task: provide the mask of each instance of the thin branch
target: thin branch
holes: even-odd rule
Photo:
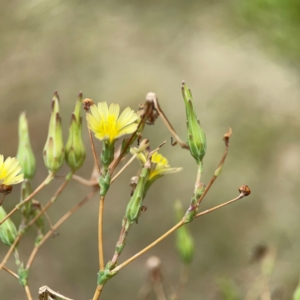
[[[5,256],[0,265],[0,271],[3,268],[9,258],[13,252],[19,241],[22,235],[23,234],[18,234],[14,242],[10,247],[8,251]]]
[[[134,154],[129,160],[117,174],[112,178],[111,183],[115,181],[118,176],[130,165],[135,158],[136,156],[136,154]]]
[[[89,135],[90,142],[94,159],[94,161],[97,167],[98,174],[100,174],[100,167],[99,163],[95,149],[92,133],[89,127],[90,126],[87,126]],[[95,105],[93,101],[93,100],[87,98],[82,101],[84,110],[86,111],[86,115],[87,115],[91,105]]]
[[[52,236],[53,230],[55,230],[62,224],[74,213],[81,207],[89,200],[91,199],[98,190],[98,188],[96,188],[90,192],[83,200],[76,205],[64,215],[54,224],[53,228],[48,231],[41,240],[38,245],[35,246],[31,254],[27,263],[26,268],[28,269],[30,268],[35,257],[40,247],[45,243],[48,238]]]
[[[53,196],[46,204],[41,210],[26,226],[27,228],[31,226],[33,224],[49,209],[59,196],[67,185],[72,177],[73,172],[70,172],[66,177],[66,179],[65,180],[57,190]]]
[[[98,174],[100,174],[100,167],[99,163],[95,149],[94,142],[91,130],[88,127],[88,130],[90,141],[91,146],[94,159],[94,161],[97,167]]]
[[[54,173],[50,173],[42,183],[25,199],[15,206],[15,208],[7,214],[7,215],[4,219],[0,221],[0,225],[2,224],[22,206],[29,201],[41,190],[48,184],[49,184],[54,177]]]
[[[177,224],[164,234],[152,243],[136,254],[124,262],[113,269],[112,272],[113,274],[116,273],[123,268],[139,257],[146,252],[163,240],[172,233],[184,224],[184,222],[182,219],[181,221],[177,223]]]
[[[111,271],[113,275],[139,257],[146,252],[163,240],[168,236],[175,231],[184,224],[184,220],[179,221],[177,224],[164,234],[152,243],[136,254],[121,264],[116,267]],[[229,201],[197,214],[195,217],[196,218],[214,211],[222,207],[230,204],[244,197],[249,195],[251,192],[249,188],[245,185],[239,189],[240,193],[241,194],[237,197]]]
[[[225,147],[226,147],[223,155],[216,170],[209,183],[206,187],[203,193],[199,199],[198,198],[197,203],[198,207],[203,200],[209,190],[218,176],[225,161],[229,150],[229,140],[232,133],[232,131],[230,127],[228,131],[224,136]]]
[[[103,270],[104,270],[105,266],[104,260],[103,245],[103,216],[105,196],[100,196],[99,210],[98,227],[98,247],[99,263],[100,271]]]
[[[104,286],[104,284],[100,285],[97,285],[97,287],[95,293],[93,297],[93,300],[97,300],[99,299]]]
[[[28,300],[32,300],[32,298],[29,287],[27,284],[24,288],[25,288],[26,295]]]
[[[233,199],[221,204],[214,207],[206,210],[197,214],[196,214],[194,218],[196,218],[204,215],[214,211],[228,205],[241,199],[246,196],[245,194],[241,193],[239,196]]]
[[[13,276],[17,279],[19,279],[19,276],[14,272],[8,268],[4,266],[1,268],[8,273]]]
[[[189,149],[189,146],[184,142],[183,142],[177,134],[175,130],[166,116],[163,111],[159,104],[156,94],[152,93],[148,93],[146,99],[153,102],[154,107],[158,112],[161,117],[167,128],[173,136],[178,144],[183,148],[185,149]]]

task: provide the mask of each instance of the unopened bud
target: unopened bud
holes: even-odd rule
[[[195,159],[198,165],[201,164],[206,152],[206,139],[205,134],[203,130],[200,125],[200,121],[197,118],[193,105],[192,93],[191,92],[184,82],[182,84],[182,92],[186,109],[188,136],[187,144],[189,145],[190,153]]]
[[[57,92],[55,92],[53,97],[52,104],[52,110],[51,114],[47,140],[43,152],[45,165],[50,172],[57,172],[63,164],[64,154],[64,148],[62,132],[61,119],[59,115],[59,100]]]
[[[139,177],[137,185],[129,202],[126,209],[126,217],[131,224],[138,221],[138,218],[140,214],[142,206],[142,204],[145,192],[145,189],[148,177],[149,177],[150,169],[146,167],[145,166],[142,170],[141,174]]]
[[[16,228],[14,224],[10,218],[8,218],[5,222],[0,225],[0,238],[2,242],[6,245],[10,247],[14,242],[17,236],[17,232]],[[0,220],[3,220],[6,216],[7,215],[5,211],[1,205],[0,208]]]
[[[65,158],[67,163],[73,171],[78,170],[82,165],[85,159],[86,155],[85,147],[82,138],[82,119],[80,115],[80,111],[82,100],[82,93],[80,93],[73,113],[72,112],[71,123],[69,130],[69,135],[65,151]]]
[[[18,159],[22,168],[22,171],[24,175],[24,179],[31,179],[34,177],[36,169],[36,162],[34,154],[32,150],[30,140],[27,120],[26,117],[25,112],[22,112],[19,118],[19,140],[17,156]]]
[[[193,258],[194,252],[194,243],[193,238],[189,231],[187,227],[187,224],[182,226],[176,230],[176,248],[184,264],[190,264]],[[181,220],[183,215],[183,211],[181,202],[178,199],[175,203],[175,206],[176,220],[179,221]]]

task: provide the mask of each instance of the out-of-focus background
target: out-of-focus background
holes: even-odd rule
[[[188,226],[195,239],[196,251],[183,299],[257,299],[256,291],[260,289],[260,264],[250,263],[251,252],[258,245],[267,245],[276,255],[274,267],[269,284],[272,299],[291,299],[300,277],[299,199],[300,141],[300,88],[299,64],[300,54],[300,6],[298,0],[206,1],[118,1],[2,0],[0,6],[0,87],[1,95],[0,126],[1,154],[14,157],[18,148],[17,123],[20,112],[26,111],[29,122],[32,145],[38,161],[38,170],[33,183],[35,187],[48,175],[41,156],[46,139],[53,90],[59,90],[65,141],[67,137],[70,117],[79,91],[95,101],[117,102],[124,108],[129,105],[136,110],[148,91],[156,92],[165,113],[181,137],[186,138],[185,114],[181,93],[181,80],[185,80],[193,92],[196,108],[207,137],[207,153],[205,159],[203,181],[207,183],[213,173],[224,150],[222,137],[230,125],[233,130],[230,152],[222,172],[202,206],[206,209],[235,197],[239,186],[247,183],[252,191],[251,197],[196,220]],[[30,272],[29,284],[36,300],[39,286],[46,285],[76,300],[93,298],[98,268],[97,235],[98,198],[94,198],[59,228],[59,237],[49,240],[40,250]],[[154,148],[164,140],[168,141],[161,151],[169,160],[172,166],[185,167],[181,173],[163,177],[150,190],[145,201],[148,210],[141,217],[138,225],[131,229],[121,262],[150,243],[174,224],[173,203],[176,198],[181,199],[187,208],[192,193],[197,167],[188,152],[170,145],[170,135],[159,118],[155,125],[146,127],[144,137],[149,138]],[[174,234],[124,269],[104,287],[103,299],[136,299],[139,290],[148,280],[145,262],[149,256],[156,255],[161,258],[165,287],[178,285],[180,261],[174,248]],[[139,166],[136,161],[119,179],[107,194],[104,227],[106,261],[112,257],[130,191],[129,180],[137,171]],[[53,222],[82,199],[89,189],[73,181],[49,212]],[[13,277],[2,271],[0,275],[0,299],[25,299],[25,292]],[[21,259],[27,260],[35,239],[35,231],[31,230],[20,244]],[[84,166],[77,174],[89,178],[93,162],[84,121],[84,136],[88,155]],[[57,180],[35,198],[45,204],[61,182]],[[19,185],[5,200],[4,207],[8,212],[19,200]],[[6,254],[7,246],[0,245],[1,258]],[[65,165],[58,174],[64,175],[69,171]],[[20,216],[17,212],[12,219],[18,224]],[[157,299],[151,293],[147,299]],[[11,260],[7,266],[15,268]]]

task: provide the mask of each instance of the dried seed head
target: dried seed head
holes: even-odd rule
[[[242,185],[238,190],[239,190],[239,192],[245,196],[247,196],[251,194],[251,192],[250,188],[246,185]]]
[[[83,100],[82,101],[82,102],[84,110],[88,111],[90,108],[90,106],[94,105],[94,103],[92,99],[86,98]]]
[[[232,130],[230,127],[228,131],[226,134],[225,133],[223,139],[227,148],[229,145],[229,140],[232,134]]]
[[[150,92],[146,95],[146,102],[142,104],[139,105],[139,110],[138,114],[140,117],[144,117],[145,119],[146,124],[151,125],[152,125],[156,122],[155,121],[159,116],[159,114],[155,107],[154,103],[157,99],[156,93]]]
[[[0,184],[0,193],[4,193],[2,194],[6,195],[10,194],[12,190],[12,186],[10,185],[6,185],[2,184],[1,186]]]

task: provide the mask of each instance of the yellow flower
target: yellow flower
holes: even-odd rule
[[[135,112],[128,107],[124,110],[119,117],[120,108],[118,104],[111,104],[109,108],[106,102],[102,102],[97,104],[99,106],[93,105],[90,108],[91,113],[87,115],[87,119],[89,128],[94,132],[96,138],[103,140],[107,140],[111,143],[118,138],[123,135],[133,133],[137,128],[138,123],[135,123],[138,117]]]
[[[22,168],[21,167],[17,158],[13,158],[9,157],[4,161],[4,156],[0,154],[0,185],[11,185],[19,183],[23,181],[24,179],[23,174],[19,174]]]
[[[166,174],[169,174],[176,173],[182,170],[182,168],[171,168],[169,164],[167,159],[162,155],[156,152],[152,154],[151,159],[151,166],[148,181],[150,181]],[[148,149],[141,152],[139,149],[135,148],[131,148],[131,153],[136,155],[138,159],[142,164],[143,165],[145,164],[149,155]]]

